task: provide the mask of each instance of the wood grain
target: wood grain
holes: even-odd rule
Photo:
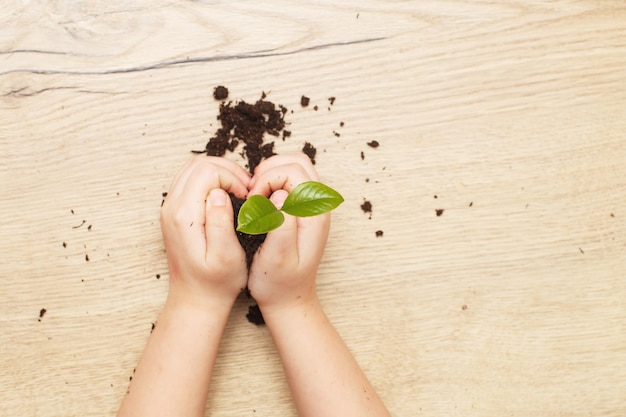
[[[626,7],[619,1],[345,1],[190,2],[6,1],[0,1],[0,178],[4,187],[0,213],[0,416],[102,416],[114,414],[167,291],[167,271],[158,224],[159,206],[173,174],[215,131],[218,106],[210,97],[214,85],[228,85],[233,99],[255,100],[263,92],[294,111],[288,115],[293,138],[276,144],[280,152],[297,151],[307,139],[318,147],[318,169],[325,181],[342,192],[347,202],[335,212],[331,236],[317,282],[327,312],[395,416],[622,416],[626,414],[626,145]],[[206,416],[289,416],[296,415],[269,332],[246,323],[246,300],[237,302],[222,343]],[[374,204],[371,220],[358,208],[365,198]],[[305,93],[320,110],[298,106]],[[373,139],[382,145],[374,150],[365,144]]]

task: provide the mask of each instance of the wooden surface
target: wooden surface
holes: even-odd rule
[[[218,106],[211,96],[214,85],[227,85],[233,99],[256,100],[264,90],[271,101],[287,106],[292,138],[276,145],[281,153],[298,150],[307,139],[319,149],[317,168],[325,181],[342,192],[347,202],[337,210],[319,278],[319,294],[329,316],[395,416],[626,416],[626,8],[622,1],[299,1],[196,2],[0,1],[0,177],[4,194],[0,206],[0,416],[106,416],[115,412],[165,296],[168,279],[158,220],[161,197],[176,170],[215,132]],[[246,322],[247,301],[238,300],[223,339],[206,416],[295,416],[279,361],[267,331]],[[359,208],[365,198],[373,203],[371,220]],[[303,93],[312,99],[306,110],[298,103]],[[381,143],[375,150],[365,144],[374,139]],[[328,97],[337,99],[328,111]]]

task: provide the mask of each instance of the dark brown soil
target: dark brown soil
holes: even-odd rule
[[[310,159],[313,165],[315,165],[315,158],[317,150],[316,149],[311,143],[307,142],[306,141],[302,150]]]
[[[216,87],[215,87],[213,95],[216,100],[224,100],[228,98],[229,92],[227,88],[223,86],[218,86]]]
[[[367,143],[367,145],[373,148],[375,148],[379,147],[379,142],[375,140],[372,141]]]
[[[250,268],[254,255],[259,247],[264,241],[266,237],[266,234],[256,235],[251,235],[239,232],[236,232],[237,237],[245,252],[248,270]],[[233,205],[234,213],[234,227],[237,228],[237,216],[241,206],[245,200],[238,198],[232,194],[229,194]]]
[[[436,209],[435,212],[436,212],[436,216],[438,217],[442,216],[442,215],[445,210],[446,209]]]
[[[246,317],[250,323],[257,325],[264,325],[265,323],[263,316],[260,309],[257,305],[251,305],[248,309],[248,314],[247,312]]]
[[[221,103],[218,118],[221,125],[206,145],[205,150],[193,152],[198,153],[205,153],[211,156],[224,156],[227,152],[234,152],[241,142],[243,145],[242,155],[247,161],[247,168],[252,174],[257,165],[264,159],[274,155],[274,142],[263,143],[265,134],[276,137],[280,135],[285,126],[284,116],[287,112],[286,108],[261,98],[253,104],[242,101],[234,103],[229,101]]]
[[[371,202],[366,200],[361,204],[361,208],[364,213],[372,213],[372,206]]]
[[[47,310],[46,308],[42,308],[39,313],[39,319],[37,320],[41,321],[41,320],[44,316],[46,314]]]

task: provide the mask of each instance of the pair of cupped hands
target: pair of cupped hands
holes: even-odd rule
[[[161,210],[161,225],[170,274],[169,298],[175,302],[205,307],[231,308],[236,297],[246,286],[261,308],[281,307],[315,298],[315,275],[324,250],[330,224],[330,213],[313,217],[297,218],[287,215],[281,227],[269,233],[254,257],[249,271],[247,267],[245,255],[235,233],[233,208],[228,193],[244,199],[256,194],[268,197],[279,209],[290,191],[304,181],[319,181],[319,177],[308,157],[304,154],[275,155],[259,164],[252,175],[237,164],[224,158],[205,156],[196,157],[184,166],[175,176]]]

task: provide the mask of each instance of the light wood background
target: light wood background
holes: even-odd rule
[[[618,0],[500,1],[178,1],[4,1],[0,1],[0,367],[0,416],[107,416],[115,413],[167,291],[167,273],[158,220],[161,197],[175,171],[191,157],[190,149],[201,149],[215,131],[218,106],[211,96],[214,85],[227,85],[233,99],[256,100],[264,90],[270,100],[294,110],[288,116],[292,138],[277,144],[279,152],[297,151],[307,139],[319,149],[317,167],[325,182],[341,191],[347,200],[334,214],[332,232],[318,280],[320,296],[328,314],[395,416],[626,416],[626,5]],[[269,332],[246,322],[247,301],[240,299],[233,311],[221,347],[206,416],[294,416],[295,412]],[[365,198],[373,203],[371,220],[359,208]],[[303,93],[312,99],[306,110],[298,103]],[[373,139],[381,143],[375,150],[365,144]],[[337,99],[328,111],[328,97]]]

